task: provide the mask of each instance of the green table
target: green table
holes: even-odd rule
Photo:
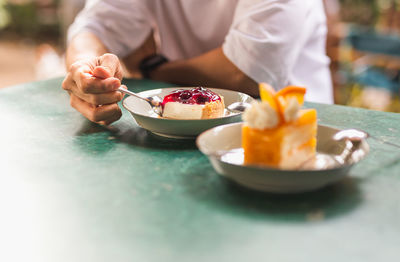
[[[109,128],[91,124],[69,106],[68,95],[60,88],[61,79],[26,84],[0,90],[0,261],[38,261],[42,262],[103,261],[333,261],[398,261],[400,257],[400,150],[370,138],[371,152],[369,156],[352,170],[349,178],[340,183],[313,193],[285,196],[252,192],[234,185],[218,176],[206,158],[196,148],[193,142],[177,142],[159,138],[138,127],[128,112],[124,111],[122,119]],[[400,115],[338,106],[307,104],[318,109],[320,123],[341,128],[358,127],[385,141],[400,143]],[[168,86],[166,84],[139,80],[127,80],[126,84],[134,91]]]

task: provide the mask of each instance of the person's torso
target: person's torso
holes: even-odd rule
[[[236,6],[238,0],[175,0],[171,1],[159,0],[149,0],[145,2],[149,11],[153,16],[153,21],[155,22],[156,34],[159,37],[161,52],[166,55],[172,60],[192,57],[221,46],[228,31],[231,26]]]
[[[170,60],[186,59],[200,55],[222,45],[235,19],[243,14],[243,10],[248,6],[256,4],[266,0],[168,0],[147,0],[145,4],[151,16],[160,45],[160,52],[167,56]],[[305,96],[311,101],[332,102],[331,82],[329,70],[329,60],[325,53],[326,21],[322,0],[308,0],[304,2],[304,7],[307,11],[307,20],[298,22],[304,24],[304,32],[306,39],[295,62],[294,67],[289,78],[289,84],[311,86],[313,90]],[[272,2],[279,2],[283,5],[286,0],[268,0]],[[245,14],[243,19],[250,16]]]

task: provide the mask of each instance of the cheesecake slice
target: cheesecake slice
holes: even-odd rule
[[[168,95],[164,97],[162,104],[163,110],[163,117],[167,118],[176,119],[208,119],[222,117],[224,114],[225,105],[224,104],[223,97],[216,93],[208,89],[201,87],[190,89],[179,89],[174,91]]]
[[[262,102],[254,102],[250,108],[245,112],[244,117],[245,122],[242,129],[242,146],[244,150],[244,163],[250,165],[257,165],[285,169],[297,169],[305,162],[315,157],[316,151],[317,117],[316,109],[300,109],[304,101],[305,88],[297,87],[288,87],[276,93],[272,88],[264,84],[260,84],[260,93]]]

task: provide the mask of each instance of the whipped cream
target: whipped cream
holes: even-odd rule
[[[247,108],[243,115],[243,119],[251,128],[258,129],[268,129],[276,127],[279,123],[279,118],[278,114],[275,109],[270,106],[268,102],[263,102],[253,101],[251,107]]]
[[[298,114],[301,107],[298,101],[295,97],[290,97],[292,98],[289,98],[287,106],[285,109],[283,113],[284,113],[285,122],[289,122],[294,121],[298,118]]]

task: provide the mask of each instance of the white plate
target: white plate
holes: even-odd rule
[[[339,155],[345,149],[346,145],[345,141],[337,142],[331,137],[340,130],[322,125],[318,125],[317,146],[317,160],[311,170],[286,170],[254,166],[249,166],[243,165],[243,150],[241,147],[241,137],[242,123],[236,123],[227,125],[220,126],[207,131],[198,136],[196,143],[201,152],[207,155],[213,166],[219,174],[228,178],[243,186],[260,191],[278,193],[297,193],[315,190],[338,181],[348,174],[351,167],[367,155],[369,151],[369,147],[365,139],[363,140],[359,149],[353,153],[346,163],[339,165],[329,165],[328,161],[333,161],[330,155]]]
[[[181,120],[160,118],[152,109],[147,102],[132,96],[128,96],[123,101],[123,106],[129,111],[140,126],[158,135],[173,138],[193,139],[202,132],[215,126],[237,122],[241,121],[241,114],[230,114],[226,112],[224,117],[214,119],[194,120]],[[224,96],[225,107],[235,102],[244,102],[251,103],[254,99],[243,93],[222,89],[209,88],[210,90]],[[157,96],[162,98],[177,89],[190,89],[194,87],[173,87],[171,88],[154,89],[138,93],[139,95],[147,97],[150,96]]]

